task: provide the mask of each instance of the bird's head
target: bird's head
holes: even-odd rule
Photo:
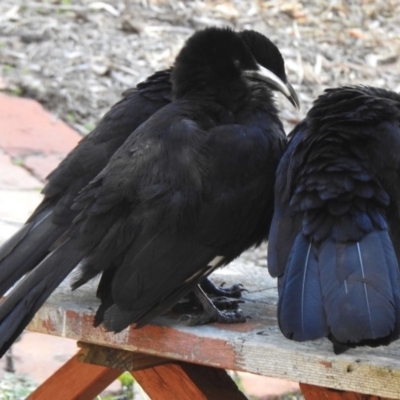
[[[286,96],[289,100],[296,108],[300,108],[300,103],[297,95],[294,89],[287,79],[285,71],[284,60],[277,46],[269,39],[260,33],[252,30],[245,30],[239,33],[239,34],[248,47],[256,61],[258,66],[258,70],[252,70],[245,72],[248,76],[263,80],[269,83],[273,89],[276,89]]]
[[[243,92],[247,91],[246,79],[250,78],[265,81],[272,87],[282,92],[293,104],[298,105],[298,100],[293,88],[287,83],[282,56],[277,47],[264,36],[253,31],[245,31],[238,33],[228,28],[207,28],[192,35],[176,58],[172,74],[173,90],[176,97],[180,97],[200,90],[204,93],[215,93],[220,99],[225,94],[225,100],[229,101],[232,96],[236,98]]]

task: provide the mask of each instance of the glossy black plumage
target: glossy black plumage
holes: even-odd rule
[[[5,351],[44,301],[72,269],[82,260],[82,270],[75,287],[100,273],[104,273],[97,291],[102,303],[96,317],[97,324],[103,321],[108,329],[118,331],[134,322],[138,328],[170,307],[190,291],[215,268],[230,261],[247,248],[266,239],[272,214],[273,200],[272,192],[276,167],[286,145],[286,139],[272,99],[271,88],[278,87],[292,102],[297,103],[293,90],[286,81],[284,70],[279,72],[283,79],[267,72],[266,83],[260,80],[259,54],[251,51],[262,40],[272,57],[281,57],[278,49],[262,36],[249,32],[237,34],[230,30],[213,28],[194,34],[177,58],[172,74],[174,100],[156,112],[135,130],[111,158],[106,166],[81,192],[72,204],[72,210],[77,216],[67,232],[53,245],[52,252],[17,286],[0,306],[0,355]],[[268,67],[268,60],[264,58],[263,67]],[[20,312],[22,302],[27,306]]]
[[[381,89],[360,86],[331,89],[317,99],[307,116],[291,133],[289,146],[278,167],[275,198],[275,208],[268,249],[268,262],[271,275],[279,277],[279,300],[278,315],[280,327],[284,335],[292,339],[302,341],[328,336],[335,344],[335,351],[341,351],[347,346],[362,344],[375,345],[386,344],[399,337],[400,328],[400,281],[398,263],[400,251],[400,95]]]

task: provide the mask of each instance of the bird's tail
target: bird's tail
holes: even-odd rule
[[[327,336],[328,329],[324,307],[319,274],[319,268],[316,250],[312,244],[300,233],[297,237],[292,248],[283,277],[279,277],[279,295],[278,316],[280,328],[283,334],[287,337],[294,340],[301,341],[310,340]]]
[[[23,279],[0,304],[0,356],[1,358],[4,354],[29,323],[35,314],[51,294],[82,259],[82,254],[76,250],[76,245],[73,239],[67,239],[53,251],[33,270],[28,274]]]
[[[301,232],[297,237],[291,252],[285,273],[281,280],[279,311],[279,321],[281,329],[285,336],[301,341],[327,336],[337,343],[350,344],[366,344],[373,345],[386,344],[398,337],[400,333],[400,279],[398,263],[391,240],[386,230],[369,232],[359,241],[340,243],[329,238],[317,246],[311,243]]]
[[[0,298],[24,275],[35,267],[48,253],[51,246],[61,235],[65,231],[64,227],[56,225],[51,221],[52,212],[45,212],[40,214],[33,220],[28,222],[17,232],[13,236],[0,246]]]

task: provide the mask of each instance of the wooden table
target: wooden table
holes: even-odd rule
[[[382,349],[358,348],[337,356],[333,354],[331,343],[326,339],[303,343],[294,342],[284,338],[277,327],[276,312],[277,297],[276,284],[265,268],[249,267],[237,263],[213,274],[214,282],[243,283],[250,293],[244,293],[245,303],[241,307],[245,314],[252,317],[247,323],[231,325],[213,324],[207,326],[193,327],[183,326],[174,314],[160,317],[150,326],[137,330],[129,328],[117,335],[92,326],[93,313],[99,303],[95,297],[95,283],[70,293],[68,281],[64,283],[39,311],[29,326],[28,330],[77,340],[82,349],[31,395],[28,399],[91,400],[121,374],[125,370],[131,371],[137,381],[152,399],[200,399],[233,400],[245,398],[224,370],[235,370],[300,382],[305,397],[310,400],[329,399],[374,399],[383,398],[400,399],[400,341]]]

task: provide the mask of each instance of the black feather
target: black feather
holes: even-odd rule
[[[283,334],[287,337],[294,340],[301,341],[310,340],[326,336],[329,331],[326,319],[324,307],[323,296],[321,289],[319,266],[313,246],[302,234],[298,234],[289,257],[285,273],[281,280],[280,299],[278,312],[279,320],[279,324]]]

